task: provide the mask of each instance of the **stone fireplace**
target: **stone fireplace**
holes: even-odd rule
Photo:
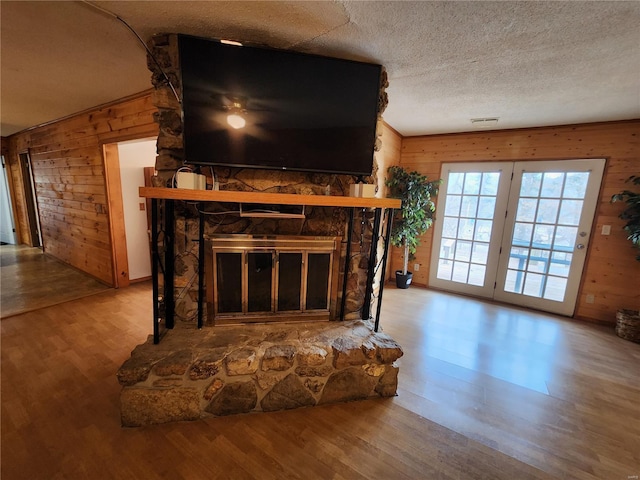
[[[345,319],[361,318],[367,272],[367,263],[373,225],[373,213],[367,209],[356,211],[353,254],[349,259],[345,259],[348,212],[345,208],[308,207],[302,216],[266,216],[244,215],[239,204],[205,204],[204,235],[231,234],[264,235],[334,236],[341,237],[340,257],[334,257],[334,267],[340,271],[335,285],[337,289],[337,304],[345,308],[339,312]],[[351,184],[359,180],[355,176],[317,173],[220,167],[202,169],[200,173],[205,174],[209,183],[217,182],[221,191],[226,191],[348,196]],[[176,324],[194,324],[196,316],[198,241],[200,222],[197,208],[177,204],[175,246],[177,259],[174,274]],[[160,127],[158,136],[155,187],[166,187],[171,185],[176,171],[184,165],[181,107],[155,62],[149,59],[148,66],[152,72],[152,82],[154,86],[154,104],[158,110],[156,117]],[[173,34],[157,35],[152,39],[150,47],[162,68],[179,93],[181,83],[179,66],[180,62],[177,36]],[[387,84],[386,76],[383,72],[378,110],[381,116],[387,104],[386,88]],[[377,163],[374,154],[374,169],[372,177],[361,179],[368,183],[377,183],[381,188],[383,183],[378,177]],[[222,214],[237,210],[237,214]],[[343,290],[343,282],[347,282],[347,288]],[[379,138],[375,150],[380,147]],[[271,206],[263,206],[271,210]]]
[[[398,368],[394,362],[402,356],[402,349],[390,336],[376,330],[369,314],[381,276],[375,247],[382,227],[379,207],[375,214],[366,202],[309,202],[303,215],[246,215],[239,196],[283,194],[279,197],[343,198],[358,179],[353,176],[219,167],[201,172],[219,184],[220,192],[215,201],[153,201],[152,214],[161,218],[155,232],[155,257],[160,266],[154,277],[154,331],[161,324],[168,328],[159,343],[154,345],[155,334],[132,352],[116,374],[121,385],[121,416],[126,427],[241,413],[270,411],[377,397],[388,397],[396,394]],[[160,128],[154,187],[172,187],[172,178],[184,162],[180,107],[155,63],[150,61]],[[154,36],[151,48],[174,85],[180,90],[178,49],[175,35]],[[381,86],[379,114],[386,106],[386,77]],[[199,329],[203,291],[206,296],[204,328]],[[374,158],[374,175],[364,181],[377,183],[377,165]],[[262,206],[270,211],[280,206]],[[159,215],[171,210],[170,216]]]
[[[207,289],[207,320],[210,325],[241,323],[289,321],[309,321],[336,320],[337,292],[341,237],[301,236],[212,235],[208,237],[205,246],[205,274]]]

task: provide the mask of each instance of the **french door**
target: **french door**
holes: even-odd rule
[[[573,315],[605,162],[601,159],[590,160],[445,164],[442,170],[443,186],[440,193],[436,218],[430,272],[430,285],[441,289],[484,297],[565,315]]]

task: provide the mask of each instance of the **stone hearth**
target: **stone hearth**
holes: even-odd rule
[[[120,368],[117,375],[121,386],[121,417],[123,426],[138,426],[250,412],[264,412],[377,397],[387,397],[396,395],[398,367],[393,363],[404,354],[401,348],[388,334],[374,332],[371,322],[357,320],[341,322],[311,323],[216,327],[201,329],[178,329],[168,332],[160,345],[154,345],[152,337],[145,343],[136,347],[131,356]]]

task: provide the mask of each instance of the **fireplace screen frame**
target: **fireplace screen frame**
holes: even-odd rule
[[[207,323],[215,325],[245,323],[288,321],[322,321],[335,320],[336,316],[341,242],[341,237],[313,236],[287,236],[281,235],[265,236],[233,234],[229,235],[210,235],[205,238],[205,261],[207,316]],[[270,299],[270,309],[266,311],[249,311],[249,289],[250,285],[249,272],[249,256],[254,253],[271,254]],[[280,267],[280,255],[289,253],[301,253],[300,309],[282,311],[278,309],[278,302]],[[221,311],[220,293],[225,286],[219,284],[218,265],[218,254],[239,254],[241,269],[241,311]],[[309,256],[317,254],[329,255],[329,261],[326,291],[326,303],[323,308],[307,308]]]

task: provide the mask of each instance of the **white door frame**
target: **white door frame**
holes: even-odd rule
[[[515,162],[513,178],[502,243],[502,252],[499,262],[494,299],[527,307],[569,316],[573,315],[581,282],[584,265],[589,247],[593,224],[605,163],[605,159],[580,159],[578,160],[521,162]],[[563,301],[553,300],[526,294],[512,293],[505,289],[518,203],[520,197],[522,174],[533,172],[584,172],[589,173],[588,181],[582,207],[582,213],[577,228],[577,234],[575,241],[563,248],[571,257]],[[556,247],[550,247],[550,252],[554,251]],[[548,263],[552,262],[551,258]]]
[[[577,160],[497,162],[443,163],[441,177],[445,182],[436,214],[431,262],[429,285],[440,289],[487,298],[564,315],[572,316],[574,312],[589,244],[606,159],[577,159]],[[590,172],[582,208],[575,245],[563,247],[571,256],[566,288],[563,301],[541,298],[529,295],[504,291],[511,254],[511,246],[520,194],[523,172],[574,172]],[[453,281],[447,278],[447,268],[443,267],[439,276],[438,269],[443,258],[450,258],[458,263],[468,262],[478,270],[482,265],[466,258],[460,259],[447,251],[445,241],[455,246],[461,243],[471,244],[477,240],[475,233],[473,238],[443,238],[443,228],[452,237],[460,234],[452,235],[445,223],[452,221],[452,217],[447,218],[447,213],[453,215],[447,205],[449,194],[447,182],[451,175],[462,172],[494,172],[501,171],[486,264],[486,272],[483,284],[472,284],[471,276],[466,280]],[[459,193],[454,188],[453,201]],[[460,212],[461,217],[471,217]]]

